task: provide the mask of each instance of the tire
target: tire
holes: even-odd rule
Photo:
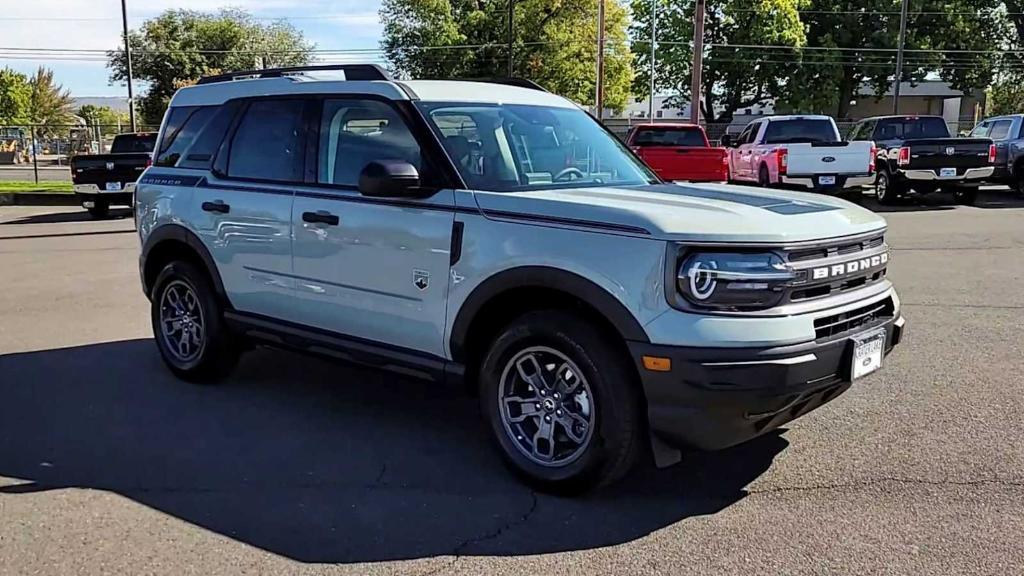
[[[878,174],[875,187],[876,193],[876,197],[879,203],[885,205],[891,205],[897,202],[902,195],[902,192],[898,186],[892,182],[891,178],[888,172],[883,171]]]
[[[759,169],[758,180],[758,186],[765,188],[771,187],[770,176],[767,166],[764,164],[762,164]]]
[[[596,326],[576,315],[561,311],[546,310],[527,313],[510,323],[494,341],[482,363],[479,376],[482,410],[505,463],[527,483],[539,490],[563,494],[575,494],[615,482],[630,470],[640,450],[643,429],[636,373],[628,357]],[[543,441],[544,426],[550,426],[547,436],[553,441]]]
[[[156,279],[151,297],[151,319],[156,343],[163,361],[176,376],[187,381],[199,383],[211,383],[226,377],[236,364],[239,356],[239,348],[234,342],[223,320],[223,310],[207,275],[189,261],[174,261],[165,266]],[[181,303],[175,308],[174,302]]]
[[[87,210],[92,217],[98,219],[103,219],[108,217],[109,211],[109,203],[104,200],[95,200],[92,208],[87,208]]]
[[[976,204],[978,191],[977,188],[969,187],[954,187],[952,190],[954,201],[958,204],[972,206]]]
[[[1011,183],[1011,187],[1019,196],[1024,196],[1024,165],[1020,165],[1015,168]]]

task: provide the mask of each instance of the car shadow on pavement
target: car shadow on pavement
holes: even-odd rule
[[[84,208],[77,211],[62,211],[49,213],[35,214],[0,223],[0,225],[43,224],[85,222],[101,222],[107,220],[115,221],[131,218],[133,214],[131,208],[111,208],[107,216],[102,219],[98,219],[90,215]]]
[[[680,465],[660,471],[643,465],[620,485],[574,500],[535,494],[512,477],[489,444],[474,401],[463,393],[373,371],[348,367],[278,351],[259,349],[247,355],[230,381],[218,386],[195,386],[175,380],[161,364],[151,340],[134,340],[0,356],[0,476],[17,479],[0,483],[0,498],[72,487],[110,491],[227,537],[303,562],[351,563],[455,555],[523,555],[585,549],[625,543],[692,516],[714,514],[744,498],[746,485],[766,471],[788,444],[779,431],[726,451],[688,456]]]

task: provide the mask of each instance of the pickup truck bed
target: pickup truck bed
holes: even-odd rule
[[[689,124],[646,124],[635,126],[630,132],[626,140],[627,145],[650,167],[664,180],[673,181],[708,182],[725,182],[728,178],[728,174],[725,148],[712,148],[702,127]]]

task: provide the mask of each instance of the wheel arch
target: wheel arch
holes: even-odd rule
[[[453,323],[449,343],[453,360],[464,364],[480,358],[473,353],[486,344],[504,324],[525,311],[554,307],[579,309],[611,330],[623,340],[649,342],[648,337],[642,326],[628,309],[611,293],[592,281],[572,272],[544,266],[524,266],[503,271],[479,284],[464,301]]]
[[[154,229],[148,236],[143,246],[140,265],[144,292],[149,298],[157,276],[166,264],[172,261],[181,259],[193,262],[206,272],[212,283],[218,298],[225,303],[229,302],[218,270],[212,256],[197,235],[183,226],[176,224],[167,224]]]

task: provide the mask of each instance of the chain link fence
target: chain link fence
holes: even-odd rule
[[[130,131],[130,126],[123,125],[0,125],[0,171],[0,176],[5,180],[24,181],[68,181],[72,178],[68,167],[70,158],[76,155],[109,153],[114,137],[118,134]],[[137,132],[153,132],[158,130],[158,126],[137,126]]]

